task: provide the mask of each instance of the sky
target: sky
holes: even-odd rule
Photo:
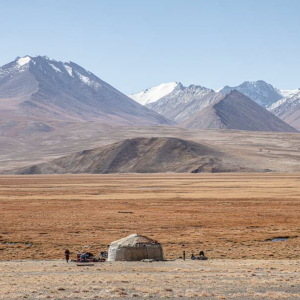
[[[235,86],[245,81],[264,80],[281,89],[293,89],[300,88],[300,0],[294,0],[84,0],[62,0],[58,1],[46,0],[0,0],[0,65],[4,65],[19,56],[45,55],[55,60],[75,62],[126,94],[134,93],[167,82],[178,81],[186,85],[195,84],[217,89],[225,85]]]

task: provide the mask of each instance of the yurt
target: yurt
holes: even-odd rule
[[[161,244],[147,237],[135,234],[133,234],[122,239],[112,242],[109,247],[108,256],[108,261],[140,261],[146,259],[163,260],[163,250]]]

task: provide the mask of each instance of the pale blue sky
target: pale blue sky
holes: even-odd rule
[[[237,85],[246,80],[255,80],[262,79],[281,89],[294,89],[300,87],[300,0],[93,0],[50,0],[0,0],[0,31],[1,35],[0,65],[10,62],[18,56],[31,55],[46,55],[54,59],[64,61],[74,61],[125,93],[132,93],[164,82],[181,81],[184,85],[197,84],[216,89],[225,85]]]

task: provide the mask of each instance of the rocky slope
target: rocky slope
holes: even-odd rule
[[[275,103],[270,107],[270,111],[278,117],[290,125],[294,127],[298,130],[300,130],[300,89],[298,89],[288,94],[288,96],[280,100]]]
[[[217,91],[225,94],[229,93],[231,91],[236,90],[242,93],[252,100],[259,104],[260,105],[266,108],[273,104],[275,102],[283,98],[283,96],[280,91],[264,81],[260,80],[256,81],[248,81],[244,82],[238,86],[234,87],[224,86],[226,87],[224,87]]]
[[[212,99],[215,96],[213,90],[203,87],[195,85],[191,85],[188,87],[184,87],[180,82],[175,89],[169,94],[153,103],[148,104],[145,106],[164,116],[167,118],[177,122],[180,122],[187,118],[191,115],[195,113],[200,109],[207,106],[211,101],[208,96],[203,102],[201,99],[209,94],[211,94]],[[188,110],[186,110],[188,105],[190,105],[193,101],[194,105],[189,106]]]
[[[125,140],[117,143],[102,147],[84,151],[71,155],[59,158],[52,161],[26,167],[13,172],[17,174],[46,174],[85,173],[102,174],[107,173],[143,173],[188,172],[198,173],[199,172],[224,172],[239,171],[243,170],[240,163],[233,160],[228,159],[232,156],[217,151],[206,145],[202,144],[175,138],[166,137],[164,138],[138,138]]]
[[[44,57],[39,56],[35,57],[26,56],[22,58],[18,58],[14,61],[1,67],[0,70],[0,116],[10,117],[10,119],[14,119],[20,116],[25,116],[29,118],[36,118],[44,121],[50,119],[74,121],[98,121],[117,124],[154,125],[171,124],[172,122],[137,103],[88,71],[73,62],[60,62]]]
[[[286,132],[296,132],[296,129],[287,124],[283,121],[238,91],[233,91],[228,94],[224,95],[221,99],[200,111],[182,123],[181,125],[187,128],[194,128],[210,129],[214,128],[223,129],[232,129],[252,131],[263,131]]]

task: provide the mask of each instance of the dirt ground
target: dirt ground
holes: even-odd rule
[[[108,299],[132,298],[137,299],[151,298],[158,299],[164,298],[189,299],[193,298],[199,299],[300,299],[300,289],[299,260],[239,260],[175,261],[147,263],[143,262],[130,262],[98,263],[91,267],[77,267],[74,262],[68,264],[60,260],[52,261],[20,261],[0,262],[0,299],[95,299],[99,298]]]
[[[265,174],[168,174],[88,175],[0,176],[0,260],[35,259],[63,259],[64,248],[69,247],[72,253],[71,258],[75,258],[76,252],[85,246],[93,253],[97,254],[113,241],[133,233],[137,233],[148,236],[162,243],[166,259],[180,258],[184,249],[189,257],[193,250],[196,254],[202,249],[210,259],[298,259],[300,254],[300,174]],[[271,242],[271,239],[288,236],[288,241]]]

